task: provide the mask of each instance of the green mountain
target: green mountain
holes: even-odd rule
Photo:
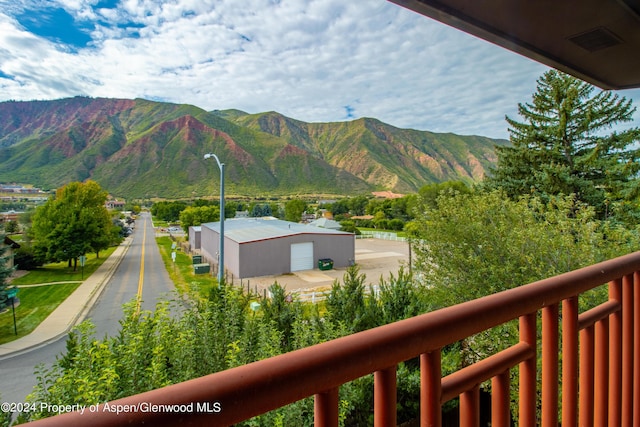
[[[289,118],[275,112],[257,114],[235,114],[227,116],[236,123],[248,128],[262,131],[284,139],[289,143],[310,153],[315,157],[352,174],[373,186],[399,192],[415,191],[426,183],[439,182],[458,179],[473,181],[481,180],[487,168],[495,162],[494,145],[508,142],[477,136],[461,136],[449,133],[444,134],[397,128],[372,118],[363,118],[349,122],[327,123],[307,123]]]
[[[208,111],[189,105],[136,100],[77,97],[52,101],[0,102],[0,182],[23,182],[46,188],[55,188],[71,181],[93,179],[110,192],[123,197],[194,197],[217,194],[219,185],[219,171],[214,160],[204,160],[204,153],[213,152],[225,163],[227,194],[251,195],[328,193],[333,194],[355,194],[378,190],[401,192],[415,191],[424,184],[452,179],[479,180],[495,160],[494,145],[508,142],[475,136],[462,136],[396,128],[370,118],[334,123],[306,123],[275,113],[248,114],[238,110]]]

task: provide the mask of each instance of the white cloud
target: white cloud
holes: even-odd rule
[[[375,117],[392,125],[441,132],[507,137],[505,114],[516,117],[517,103],[529,101],[539,77],[546,67],[382,0],[361,0],[356,3],[336,0],[293,0],[283,1],[243,0],[200,1],[196,0],[154,1],[122,0],[117,9],[94,9],[96,0],[58,0],[58,4],[85,26],[91,24],[92,43],[74,51],[25,31],[0,0],[0,36],[0,99],[47,99],[79,95],[132,98],[143,97],[196,105],[208,110],[238,108],[252,113],[273,110],[304,121],[336,121],[366,116]],[[640,102],[640,90],[620,92]],[[25,4],[26,9],[34,9],[33,3]]]

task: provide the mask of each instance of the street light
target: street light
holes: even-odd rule
[[[224,219],[225,215],[224,196],[224,163],[221,163],[217,156],[213,153],[209,153],[204,155],[204,159],[208,159],[213,157],[215,159],[220,170],[220,227],[219,254],[218,277],[219,288],[223,282],[224,276]]]

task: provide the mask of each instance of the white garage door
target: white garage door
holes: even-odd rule
[[[299,243],[291,244],[291,271],[309,270],[314,268],[313,263],[314,256],[313,255],[313,242],[308,242],[304,243]]]

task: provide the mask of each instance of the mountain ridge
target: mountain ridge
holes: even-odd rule
[[[51,101],[0,101],[0,181],[29,183],[45,188],[53,188],[75,180],[93,179],[111,193],[123,197],[191,198],[217,194],[218,176],[217,166],[203,159],[203,153],[214,152],[226,165],[226,194],[251,195],[269,194],[288,195],[315,193],[342,194],[358,194],[382,190],[411,193],[426,184],[452,179],[478,181],[495,162],[494,146],[509,142],[476,136],[463,136],[397,128],[373,118],[362,118],[347,122],[308,123],[273,112],[251,114],[235,109],[207,111],[193,105],[158,102],[149,100],[75,97]]]

